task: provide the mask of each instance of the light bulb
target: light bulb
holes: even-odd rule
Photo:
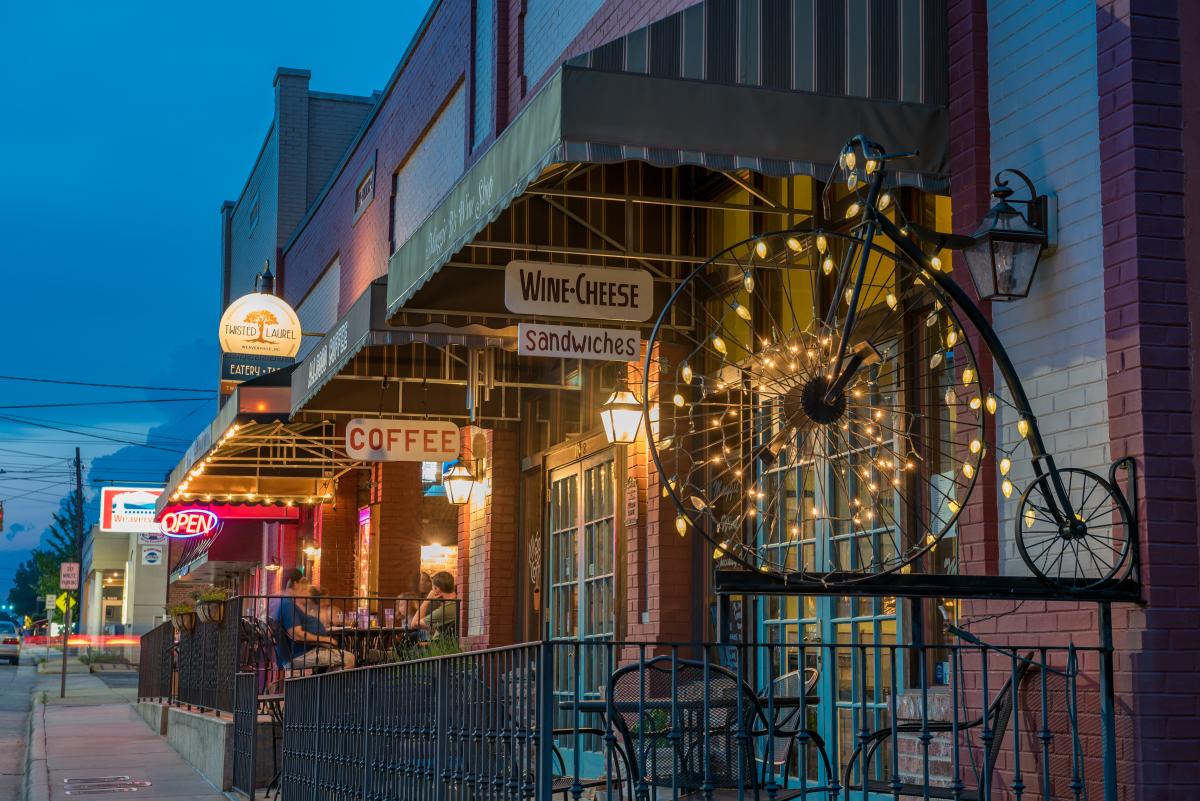
[[[891,198],[890,194],[885,192],[880,195],[877,201],[877,207],[879,211],[884,211],[891,205]]]
[[[889,292],[886,296],[886,302],[888,306],[892,309],[896,308],[898,304],[898,299],[894,293]]]
[[[725,552],[722,548],[718,546],[713,549],[713,559],[718,560],[724,556]]]
[[[759,258],[766,258],[768,252],[768,248],[765,242],[759,239],[755,246],[755,251]]]
[[[819,234],[816,238],[816,242],[817,248],[819,253],[823,254],[826,252],[828,243],[825,235]]]
[[[1011,481],[1007,478],[1002,481],[1001,488],[1002,492],[1005,498],[1010,498],[1012,494],[1013,490],[1013,485]]]
[[[985,407],[989,414],[995,414],[997,409],[998,403],[996,398],[993,394],[989,393],[986,399]]]
[[[943,361],[943,354],[939,351],[932,356],[929,363],[931,369],[937,368]]]
[[[727,347],[723,339],[718,335],[714,335],[711,339],[711,344],[716,351],[723,356],[727,354]]]
[[[974,466],[970,463],[964,463],[962,467],[962,471],[965,477],[969,479],[973,478],[975,474],[975,470]]]
[[[675,526],[677,533],[681,536],[685,535],[687,528],[687,518],[681,515],[676,517]]]
[[[685,400],[682,394],[676,392],[673,398],[673,402],[676,407],[682,408],[685,404]]]
[[[973,369],[969,367],[964,369],[962,376],[962,380],[964,385],[968,385],[973,382],[975,374]]]
[[[873,173],[878,167],[878,161],[873,159],[868,159],[865,164],[865,170],[868,175]]]
[[[842,164],[846,169],[851,170],[855,169],[857,162],[855,153],[852,149],[848,148],[842,152],[841,157]]]
[[[831,274],[835,265],[832,256],[826,255],[822,262],[822,270],[825,275]]]
[[[1007,456],[1001,459],[999,464],[999,468],[1001,475],[1006,475],[1009,473],[1012,464],[1010,459]]]
[[[802,248],[800,241],[794,237],[789,237],[786,241],[788,248],[794,252],[800,252]]]
[[[952,329],[947,332],[946,339],[946,347],[953,347],[956,343],[958,339],[958,335],[956,329]]]
[[[1028,436],[1030,428],[1028,420],[1022,418],[1018,420],[1017,425],[1018,432],[1022,438],[1026,438]]]
[[[682,363],[680,370],[681,379],[687,384],[691,384],[694,375],[689,363],[686,361]]]
[[[845,216],[847,220],[858,215],[862,209],[860,205],[857,201],[850,204],[846,211]]]
[[[755,288],[755,280],[753,274],[748,271],[744,272],[742,281],[745,291],[749,292],[753,292]]]
[[[957,514],[961,508],[958,502],[954,500],[948,500],[946,505],[952,514]]]
[[[969,449],[971,453],[976,454],[980,452],[982,448],[982,442],[978,439],[972,439],[969,444]]]
[[[954,390],[951,388],[946,390],[944,398],[946,405],[950,406],[955,404],[957,398]]]
[[[1035,511],[1031,508],[1027,508],[1024,514],[1024,524],[1027,529],[1032,528],[1035,521]]]
[[[733,307],[736,314],[745,321],[751,321],[751,314],[749,309],[741,304],[734,302]]]
[[[969,408],[972,410],[978,410],[981,408],[982,402],[979,397],[973,397],[969,402]]]
[[[938,271],[942,271],[942,262],[938,256],[935,255],[930,257],[930,266],[932,270]]]

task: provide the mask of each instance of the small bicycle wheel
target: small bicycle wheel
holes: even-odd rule
[[[1071,509],[1071,515],[1065,513],[1049,472],[1036,479],[1021,496],[1016,524],[1016,543],[1021,557],[1036,576],[1055,585],[1075,589],[1089,589],[1105,584],[1119,577],[1129,556],[1131,517],[1127,504],[1117,490],[1105,479],[1087,470],[1068,468],[1056,471]]]

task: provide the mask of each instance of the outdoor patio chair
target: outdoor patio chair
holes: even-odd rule
[[[608,713],[624,744],[631,774],[639,779],[635,789],[639,801],[654,797],[654,788],[669,788],[683,798],[704,794],[716,801],[766,798],[766,783],[774,777],[774,765],[767,765],[761,750],[768,737],[791,750],[802,733],[818,751],[828,774],[830,769],[823,741],[817,732],[797,727],[785,730],[769,725],[759,697],[735,673],[719,665],[664,656],[623,666],[613,673],[608,684]],[[823,791],[822,787],[787,788],[785,778],[773,796],[776,801],[787,801],[807,793],[810,798]]]
[[[984,715],[956,724],[959,732],[981,727],[986,718],[993,736],[984,755],[987,772],[978,771],[976,785],[982,785],[985,777],[994,778],[997,760],[1006,740],[1005,736],[1021,685],[1037,665],[1033,661],[1032,650],[1021,659],[1014,676],[1010,676]],[[862,775],[870,776],[872,760],[882,744],[897,734],[920,734],[926,730],[931,733],[947,733],[953,730],[952,722],[929,722],[923,726],[920,722],[904,723],[875,731],[859,744],[850,755],[843,773],[843,785],[848,789],[862,790],[862,784],[851,785],[856,763],[861,759],[863,766]],[[900,795],[964,801],[979,801],[982,795],[979,789],[963,788],[956,796],[954,788],[900,783],[898,791]],[[872,792],[892,794],[896,790],[889,780],[866,779],[866,789]]]

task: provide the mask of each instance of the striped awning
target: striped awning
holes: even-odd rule
[[[715,170],[747,170],[773,176],[803,175],[824,178],[845,141],[860,133],[889,148],[920,151],[904,170],[891,174],[896,183],[944,193],[949,187],[945,0],[897,0],[885,3],[843,0],[707,0],[564,63],[388,261],[387,316],[394,316],[422,285],[552,164],[641,160],[660,167],[696,165]]]

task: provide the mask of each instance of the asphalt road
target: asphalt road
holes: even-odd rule
[[[0,799],[16,799],[21,797],[24,766],[26,755],[26,738],[31,695],[37,676],[32,660],[26,660],[19,667],[0,663]]]

